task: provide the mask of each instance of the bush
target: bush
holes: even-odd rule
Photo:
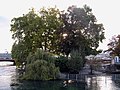
[[[27,63],[25,73],[23,76],[23,79],[30,80],[45,80],[56,79],[56,78],[59,73],[59,68],[55,67],[55,64],[53,63],[54,59],[52,55],[51,57],[50,54],[40,50],[36,50],[38,51],[34,54],[29,54],[28,58],[27,59]]]
[[[50,53],[39,49],[37,49],[37,50],[34,54],[32,53],[29,54],[27,58],[27,64],[33,63],[35,61],[39,59],[40,60],[44,60],[50,63],[54,63],[56,58],[54,57],[55,56]]]
[[[63,56],[61,56],[57,58],[55,62],[55,65],[60,68],[60,72],[65,73],[67,73],[69,70],[67,65],[68,61],[68,58]]]
[[[80,52],[78,51],[80,50],[74,50],[70,53],[70,57],[69,58],[67,57],[62,56],[58,57],[56,61],[55,60],[55,65],[60,68],[60,72],[65,73],[80,73],[78,72],[82,69],[84,62],[84,60]]]
[[[84,61],[83,63],[83,59],[79,51],[77,50],[73,50],[70,55],[70,58],[67,63],[67,67],[69,68],[69,73],[80,73],[78,72],[82,69]]]

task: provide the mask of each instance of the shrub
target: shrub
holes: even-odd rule
[[[34,53],[36,54],[29,54],[28,59],[27,57],[27,61],[25,73],[23,76],[23,79],[30,80],[45,80],[56,79],[56,78],[59,73],[59,68],[55,66],[54,62],[53,64],[54,59],[52,55],[50,57],[50,54],[40,50],[38,50]]]
[[[69,68],[69,73],[79,73],[80,70],[83,66],[83,60],[82,56],[78,50],[73,50],[70,55],[70,58],[67,63],[67,67]]]
[[[68,61],[68,58],[63,56],[61,56],[57,58],[55,62],[55,65],[60,68],[60,72],[65,73],[67,73],[69,70],[67,65]]]

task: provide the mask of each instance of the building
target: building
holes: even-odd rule
[[[0,59],[12,59],[11,54],[12,53],[0,53]]]

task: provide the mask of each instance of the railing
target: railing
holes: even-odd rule
[[[120,74],[112,74],[112,80],[116,81],[120,81]]]
[[[80,82],[86,82],[87,76],[88,75],[82,74],[65,74],[65,77],[61,79],[72,80]]]

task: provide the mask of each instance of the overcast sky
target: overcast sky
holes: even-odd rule
[[[43,7],[43,6],[47,8],[56,6],[61,10],[66,10],[69,6],[74,5],[76,5],[78,7],[84,7],[82,6],[86,4],[92,8],[93,13],[96,17],[98,21],[99,22],[103,24],[105,29],[105,34],[106,40],[103,41],[103,43],[101,43],[99,49],[103,49],[103,50],[107,49],[107,44],[113,35],[118,35],[119,33],[120,27],[119,23],[120,17],[120,1],[118,0],[1,0],[0,5],[0,53],[2,52],[6,52],[6,49],[9,52],[11,52],[11,50],[13,42],[12,37],[11,39],[12,33],[10,31],[10,26],[11,20],[12,18],[21,16],[29,11],[29,9],[33,7],[36,10],[38,10]]]

